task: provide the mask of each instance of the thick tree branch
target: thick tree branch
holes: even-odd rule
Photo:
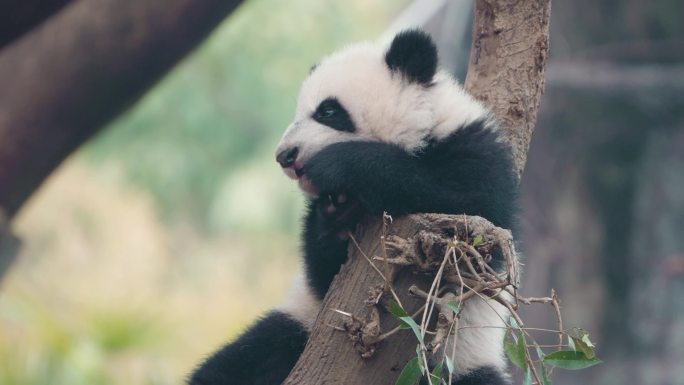
[[[550,0],[515,2],[504,0],[476,0],[473,27],[473,43],[468,73],[465,84],[468,90],[492,109],[513,148],[518,174],[522,173],[544,83],[544,72],[548,50],[548,26],[550,11]],[[396,333],[384,341],[370,360],[361,359],[357,347],[350,343],[348,333],[338,331],[334,326],[338,326],[343,315],[336,310],[359,316],[367,313],[368,288],[382,286],[383,280],[362,254],[366,253],[369,258],[381,254],[382,223],[372,221],[362,225],[354,238],[360,240],[358,249],[353,243],[350,247],[350,258],[336,277],[325,299],[304,352],[285,383],[290,384],[393,384],[407,360],[415,354],[416,339],[411,333]],[[392,227],[392,233],[405,238],[413,237],[419,230],[430,230],[434,215],[425,214],[399,219]],[[416,283],[416,277],[400,277],[393,284],[405,308],[410,314],[418,305],[414,298],[406,296],[410,285]],[[378,327],[376,318],[371,311],[369,320],[355,320],[365,327],[366,336]],[[386,320],[381,321],[381,330],[387,330],[387,325],[382,325]]]
[[[13,262],[15,260],[20,247],[20,240],[9,231],[9,222],[3,209],[0,207],[0,281]]]
[[[0,48],[18,38],[55,13],[73,0],[3,0],[0,4]]]
[[[544,87],[544,74],[548,55],[549,35],[550,0],[511,1],[507,0],[476,0],[472,35],[473,39],[468,70],[464,87],[492,110],[512,146],[518,176],[522,174]]]
[[[180,59],[201,41],[228,14],[239,4],[240,0],[168,0],[158,1],[78,0],[0,51],[0,172],[0,204],[11,218],[29,196],[61,161],[102,126],[131,104]]]

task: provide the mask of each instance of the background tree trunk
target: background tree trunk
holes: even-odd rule
[[[122,2],[115,0],[80,0],[73,3],[22,37],[0,51],[0,178],[0,205],[11,219],[27,198],[66,156],[137,99],[179,60],[205,38],[207,34],[239,4],[240,0],[175,0]]]
[[[0,48],[27,32],[65,6],[73,0],[5,0],[0,3]]]
[[[28,198],[54,169],[74,150],[135,101],[182,58],[206,37],[210,31],[239,4],[241,0],[152,0],[123,2],[115,0],[81,0],[77,1],[61,0],[38,2],[32,1],[10,1],[0,6],[0,124],[0,278],[14,259],[19,243],[9,232],[9,222]],[[50,14],[62,10],[44,21]],[[19,38],[20,34],[36,26]]]
[[[479,0],[475,4],[473,28],[473,41],[468,72],[465,83],[468,90],[492,109],[513,148],[518,173],[522,173],[544,83],[544,71],[548,52],[550,1],[541,0],[511,4],[504,0],[489,1]],[[414,354],[415,338],[410,332],[400,333],[385,341],[371,360],[364,361],[353,347],[345,333],[334,330],[331,325],[339,324],[341,315],[333,311],[340,310],[354,314],[362,314],[369,287],[378,283],[380,278],[352,243],[350,250],[350,259],[335,278],[325,299],[304,352],[287,379],[285,384],[341,384],[358,383],[393,384],[407,360]],[[354,237],[360,240],[360,249],[370,257],[378,253],[381,225],[378,218],[362,226]],[[394,223],[392,234],[407,238],[424,228],[413,219],[404,219]],[[400,278],[394,286],[403,302],[411,280]]]

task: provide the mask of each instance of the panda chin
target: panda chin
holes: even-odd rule
[[[308,177],[304,174],[304,175],[299,176],[298,181],[299,188],[306,194],[312,197],[312,198],[316,198],[318,197],[320,193],[317,188],[313,185]]]
[[[283,168],[283,172],[290,178],[297,181],[299,187],[304,193],[313,198],[317,198],[320,194],[317,188],[313,185],[308,177],[301,171],[301,167],[295,167],[291,167]]]

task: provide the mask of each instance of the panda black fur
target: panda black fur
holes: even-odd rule
[[[277,385],[284,380],[303,350],[309,330],[332,280],[347,257],[347,235],[364,215],[379,215],[386,211],[396,217],[407,213],[426,212],[479,215],[504,228],[512,228],[514,221],[517,182],[509,149],[501,140],[487,110],[464,91],[446,72],[437,69],[437,50],[430,37],[417,29],[397,34],[388,49],[376,44],[364,43],[348,47],[326,58],[314,67],[302,86],[294,121],[285,131],[275,155],[286,174],[297,181],[302,189],[310,196],[302,235],[305,271],[299,278],[288,301],[259,320],[240,337],[217,352],[199,367],[189,381],[193,385],[244,384],[257,385]],[[463,307],[460,326],[495,326],[488,328],[461,328],[454,363],[457,384],[508,384],[503,353],[503,320],[495,312],[506,313],[499,305],[474,297]]]

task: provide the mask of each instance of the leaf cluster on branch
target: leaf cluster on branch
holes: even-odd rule
[[[450,384],[454,376],[453,362],[458,344],[458,331],[465,328],[498,327],[490,325],[459,325],[460,315],[470,299],[478,296],[498,314],[506,328],[504,349],[510,361],[524,371],[524,383],[550,384],[551,368],[580,369],[595,365],[601,361],[594,356],[593,345],[586,332],[578,328],[564,329],[557,295],[553,290],[549,297],[524,297],[517,291],[519,263],[511,232],[497,227],[485,219],[477,216],[434,215],[430,220],[432,227],[407,238],[390,235],[391,217],[384,215],[380,254],[370,256],[361,249],[355,237],[350,238],[360,254],[381,278],[382,282],[368,289],[367,314],[361,315],[339,309],[333,309],[344,317],[342,326],[332,326],[346,333],[363,359],[373,357],[380,343],[405,328],[412,331],[417,340],[416,355],[405,364],[396,384],[413,384],[422,377],[430,384]],[[394,279],[403,269],[410,269],[412,275],[433,277],[428,289],[420,289],[420,283],[412,284],[407,291],[410,296],[420,298],[424,303],[416,310],[409,313],[402,304],[401,296],[393,286]],[[519,306],[533,304],[550,304],[556,314],[558,325],[557,330],[527,327],[519,315]],[[531,332],[558,333],[559,343],[552,346],[541,346]],[[381,316],[391,314],[397,321],[395,326],[383,333]],[[555,348],[554,352],[544,353],[543,348]],[[502,266],[491,263],[502,260]]]

